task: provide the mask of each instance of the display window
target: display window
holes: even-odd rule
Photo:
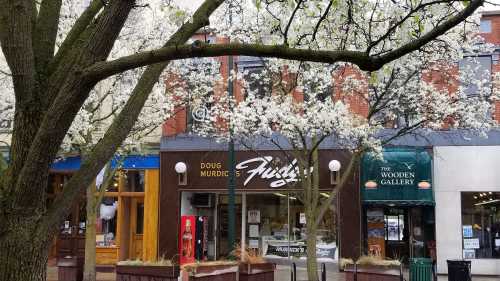
[[[493,192],[486,191],[482,192],[461,192],[462,223],[463,259],[500,259],[500,192]]]
[[[236,228],[236,242],[238,246],[244,243],[247,247],[266,257],[277,258],[306,258],[306,219],[304,206],[298,193],[277,192],[275,193],[247,193],[237,194],[235,200]],[[203,237],[201,245],[195,245],[195,252],[203,252],[195,259],[213,259],[229,256],[232,250],[228,243],[228,194],[182,192],[181,201],[181,221],[186,219],[203,220],[203,225],[190,226],[190,231],[197,233],[197,237]],[[333,204],[325,214],[317,230],[317,254],[319,259],[333,260],[337,258],[337,218],[335,209]],[[181,244],[179,249],[181,256],[186,245]],[[321,198],[326,199],[327,194],[323,194]]]
[[[111,197],[104,197],[101,203],[98,216],[96,223],[96,242],[97,246],[116,246],[117,220],[117,208],[118,202],[117,198]]]
[[[283,258],[306,258],[306,223],[305,209],[299,193],[281,193],[251,194],[246,194],[247,208],[247,244],[249,248],[253,248],[257,250],[263,255],[268,257]],[[317,230],[317,253],[318,259],[334,260],[336,257],[337,244],[336,217],[333,204],[327,213],[324,216]],[[327,198],[325,193],[323,199]]]

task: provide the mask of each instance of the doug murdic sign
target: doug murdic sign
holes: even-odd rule
[[[235,166],[236,170],[236,177],[244,177],[243,186],[247,186],[254,180],[258,178],[269,182],[269,187],[276,188],[286,186],[287,183],[293,183],[299,181],[299,172],[296,159],[295,159],[288,163],[288,162],[281,164],[272,156],[262,156],[248,159],[240,162]],[[220,162],[200,162],[200,177],[228,177],[228,171],[222,168],[225,166]]]

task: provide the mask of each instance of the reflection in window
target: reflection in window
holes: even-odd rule
[[[144,192],[144,170],[130,170],[126,172],[126,180],[125,184],[124,191],[133,192]]]
[[[491,67],[492,61],[491,56],[469,56],[471,57],[466,57],[459,62],[459,70],[461,86],[463,87],[464,92],[467,96],[482,95],[489,95],[491,91]]]
[[[483,18],[480,22],[479,32],[484,33],[490,33],[492,31],[491,24],[491,20],[485,20]]]
[[[385,228],[385,240],[394,241],[403,241],[404,235],[404,215],[400,214],[401,215],[386,215],[384,216]]]
[[[116,245],[116,241],[117,219],[117,199],[112,197],[105,197],[100,205],[98,218],[96,222],[96,244],[99,246],[111,246]]]
[[[467,259],[500,258],[500,192],[462,192],[461,196],[462,218],[463,254],[463,258]]]
[[[287,256],[305,257],[306,241],[307,237],[306,232],[306,226],[307,222],[305,214],[305,209],[301,199],[301,193],[291,193],[278,192],[271,194],[247,194],[247,243],[249,247],[256,249],[264,255],[271,257],[289,257]],[[319,258],[324,258],[335,259],[337,234],[336,229],[336,218],[334,205],[332,205],[321,220],[317,230],[317,253]],[[324,194],[321,199],[326,199],[328,195]],[[290,250],[287,248],[290,244]]]

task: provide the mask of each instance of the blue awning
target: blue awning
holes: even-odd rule
[[[131,155],[126,157],[121,164],[121,169],[159,169],[159,155]],[[70,172],[75,171],[79,169],[81,164],[81,160],[80,156],[74,156],[70,157],[67,157],[56,160],[51,166],[50,170],[53,172]],[[120,156],[115,156],[112,160],[111,164],[114,169],[120,160]]]
[[[67,157],[58,159],[54,161],[50,168],[51,171],[56,171],[60,172],[65,171],[74,171],[79,169],[80,167],[81,161],[80,156],[74,156],[70,157]]]
[[[159,169],[159,155],[132,155],[126,157],[121,164],[121,169]],[[111,165],[113,169],[120,160],[120,156],[117,156],[112,159]]]

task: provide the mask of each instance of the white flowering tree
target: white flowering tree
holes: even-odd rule
[[[475,35],[477,31],[477,25],[471,22],[449,32],[439,41],[432,42],[412,53],[399,58],[374,71],[364,71],[355,65],[343,62],[328,64],[272,59],[261,60],[263,69],[258,73],[236,73],[233,78],[243,89],[245,100],[229,97],[218,100],[217,105],[211,107],[211,118],[199,124],[195,129],[199,134],[227,140],[231,138],[249,149],[258,152],[257,137],[263,137],[286,155],[284,159],[294,166],[299,182],[287,182],[287,187],[300,191],[295,195],[304,204],[306,219],[306,244],[308,280],[318,280],[316,251],[317,229],[334,200],[350,180],[363,154],[368,152],[380,155],[383,145],[408,134],[426,134],[439,129],[465,129],[481,134],[497,124],[491,117],[492,107],[499,94],[497,87],[491,87],[491,75],[490,71],[477,75],[478,65],[474,57],[467,58],[472,63],[458,73],[458,62],[470,54],[491,52],[491,46]],[[327,196],[320,191],[319,174],[319,150],[325,139],[331,145],[351,152],[351,159],[342,169],[337,183]],[[276,165],[273,171],[277,176],[286,179],[286,175],[280,175],[282,165],[264,158],[270,166]],[[477,91],[471,96],[465,89],[474,84]],[[365,110],[357,110],[356,105],[363,105]],[[434,76],[441,77],[437,83]],[[283,137],[287,143],[280,142]]]
[[[46,276],[47,254],[49,245],[60,223],[67,215],[71,207],[130,134],[152,90],[171,60],[230,55],[241,55],[267,57],[331,64],[341,62],[352,63],[364,71],[376,71],[391,62],[435,42],[446,41],[446,33],[467,19],[482,5],[483,0],[459,1],[423,1],[399,2],[382,0],[376,1],[258,1],[206,0],[192,13],[177,10],[167,1],[114,0],[70,1],[55,0],[29,1],[0,0],[0,46],[7,65],[8,87],[1,89],[2,100],[14,101],[14,108],[9,108],[13,122],[9,163],[0,170],[0,280],[44,280]],[[51,205],[47,205],[45,189],[50,165],[61,150],[63,143],[81,110],[99,82],[133,69],[138,69],[131,84],[129,97],[92,147],[80,168],[67,183]],[[201,42],[185,43],[200,29],[208,26],[230,36],[233,43],[208,44]],[[165,15],[152,39],[147,31],[160,19],[143,15],[157,12]],[[7,97],[4,89],[13,89],[13,97]],[[144,43],[144,48],[138,49],[133,47]],[[126,25],[137,25],[130,30]]]

